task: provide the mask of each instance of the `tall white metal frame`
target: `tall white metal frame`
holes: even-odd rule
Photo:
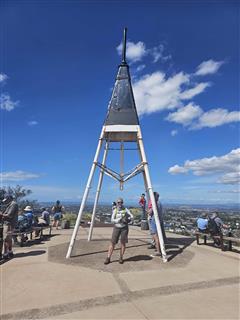
[[[70,258],[78,232],[83,212],[91,186],[96,166],[100,166],[100,171],[98,183],[93,207],[91,223],[88,236],[88,241],[92,240],[92,235],[94,226],[96,211],[101,190],[104,173],[119,181],[120,183],[120,189],[125,182],[139,173],[142,173],[145,189],[147,194],[147,198],[151,200],[154,215],[156,223],[157,230],[162,256],[163,262],[167,262],[167,258],[164,241],[158,213],[157,205],[155,201],[151,180],[150,176],[148,163],[146,157],[140,126],[124,126],[116,125],[114,126],[104,126],[102,129],[93,162],[83,196],[78,215],[67,252],[66,258]],[[133,169],[133,171],[125,176],[125,178],[121,169],[120,175],[112,171],[105,166],[109,148],[109,144],[111,141],[111,135],[109,140],[109,135],[114,134],[116,138],[116,133],[121,135],[120,136],[119,140],[113,140],[121,143],[121,152],[123,152],[123,143],[129,140],[129,134],[135,138],[131,138],[131,142],[136,142],[139,151],[141,163]],[[99,155],[104,141],[106,141],[103,155],[102,164],[98,163]],[[120,157],[124,157],[122,153]]]

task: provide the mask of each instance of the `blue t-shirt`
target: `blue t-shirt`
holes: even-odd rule
[[[26,212],[25,214],[24,212],[24,217],[25,215],[28,219],[30,226],[32,224],[33,220],[33,213],[31,212]]]
[[[197,221],[197,227],[202,230],[206,230],[208,226],[208,219],[202,218],[198,218]]]

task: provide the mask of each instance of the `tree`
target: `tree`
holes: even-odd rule
[[[22,186],[18,185],[15,187],[9,187],[11,186],[0,188],[1,199],[3,194],[3,199],[5,195],[8,194],[12,195],[15,200],[18,201],[27,196],[31,194],[33,192],[29,189],[24,189]]]
[[[23,187],[19,185],[14,186],[16,187],[7,186],[9,187],[4,187],[0,188],[0,200],[3,200],[6,195],[8,194],[13,196],[14,200],[18,202],[19,203],[19,207],[22,208],[28,205],[32,205],[30,206],[36,205],[37,200],[31,200],[31,201],[24,199],[22,199],[30,195],[33,192],[29,189],[26,189]]]

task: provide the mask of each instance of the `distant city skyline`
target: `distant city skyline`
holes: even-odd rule
[[[95,2],[33,1],[29,2],[3,1],[0,5],[0,40],[2,49],[0,53],[1,158],[0,177],[1,187],[19,184],[33,191],[31,198],[41,201],[67,201],[80,202],[105,117],[118,66],[121,60],[121,44],[123,28],[128,27],[127,60],[130,66],[133,88],[154,189],[158,191],[163,202],[191,204],[239,204],[239,165],[240,161],[239,130],[240,113],[239,108],[239,4],[233,1],[175,2],[157,2],[139,1],[137,7],[134,2],[127,3],[99,1]],[[122,193],[115,181],[105,176],[100,202],[109,203],[121,195],[128,203],[137,203],[140,193],[145,192],[142,180],[140,175],[129,182]],[[126,172],[138,163],[138,157],[130,150],[125,159]],[[119,170],[119,153],[112,151],[108,165],[114,169]],[[89,197],[92,202],[97,180],[97,174]]]

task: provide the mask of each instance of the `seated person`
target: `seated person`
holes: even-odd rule
[[[26,206],[24,209],[24,216],[27,217],[28,221],[29,221],[29,225],[32,225],[34,220],[33,211],[31,206]]]
[[[223,222],[220,217],[219,217],[217,212],[214,212],[209,220],[209,230],[214,241],[214,245],[219,247],[220,245],[220,239],[213,236],[218,236],[222,235],[222,228],[227,228],[229,227],[225,224]]]
[[[50,224],[50,214],[47,210],[46,208],[42,208],[41,211],[42,209],[42,214],[40,218],[39,219],[38,226],[49,226]]]
[[[208,227],[208,220],[207,215],[208,214],[204,213],[197,219],[197,225],[199,232],[206,233],[208,233],[209,232]]]

